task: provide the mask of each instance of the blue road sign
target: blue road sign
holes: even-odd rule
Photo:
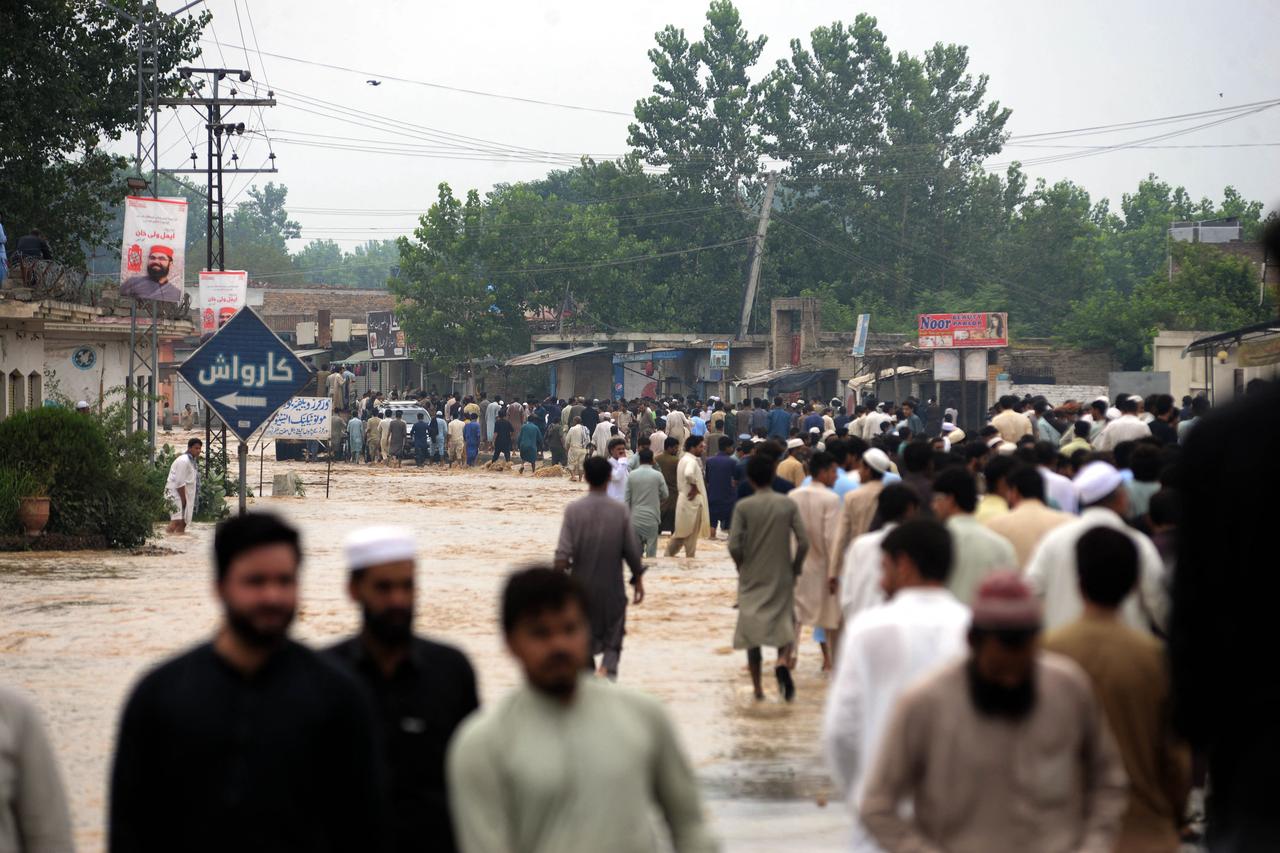
[[[178,368],[178,372],[206,402],[240,440],[245,441],[309,380],[310,373],[307,367],[251,308],[245,307],[238,312]]]

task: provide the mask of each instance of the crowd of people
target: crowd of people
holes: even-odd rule
[[[460,651],[413,634],[416,539],[398,527],[357,531],[346,543],[349,595],[364,617],[359,634],[318,653],[289,640],[303,550],[296,531],[272,515],[250,514],[221,523],[214,539],[215,580],[224,620],[214,639],[154,669],[135,686],[123,713],[112,777],[110,836],[113,850],[182,849],[576,851],[663,849],[648,816],[657,810],[678,852],[717,849],[704,822],[696,780],[666,712],[653,700],[617,685],[628,607],[644,603],[646,564],[667,532],[667,557],[695,557],[699,541],[724,535],[738,574],[734,647],[745,652],[754,698],[764,701],[764,647],[772,648],[779,697],[791,702],[802,641],[813,638],[829,677],[821,739],[831,775],[853,817],[852,850],[1175,851],[1206,826],[1211,850],[1277,850],[1280,822],[1268,796],[1280,756],[1270,716],[1276,679],[1248,677],[1269,623],[1261,609],[1277,582],[1254,572],[1275,506],[1259,494],[1279,472],[1274,454],[1256,454],[1239,436],[1280,416],[1280,388],[1259,385],[1223,412],[1163,395],[1051,405],[1044,399],[1002,398],[972,437],[929,401],[867,404],[693,401],[499,403],[487,436],[513,420],[542,434],[569,424],[566,463],[588,490],[567,507],[550,564],[513,572],[501,593],[500,631],[524,673],[524,686],[481,708],[471,665]],[[0,693],[1,718],[26,732],[14,815],[0,830],[49,843],[15,849],[64,849],[66,809],[37,717],[15,694]],[[469,430],[489,407],[463,398],[440,407]],[[1238,507],[1225,496],[1233,487],[1249,499]]]

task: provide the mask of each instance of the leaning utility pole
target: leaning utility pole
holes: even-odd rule
[[[759,283],[765,239],[769,225],[772,204],[778,176],[776,172],[768,172],[761,212],[752,246],[751,264],[748,277],[737,338],[742,339],[747,335]]]
[[[245,131],[244,122],[229,122],[224,119],[237,107],[267,107],[276,105],[273,92],[268,92],[268,98],[238,98],[233,88],[231,97],[220,97],[219,83],[231,74],[244,84],[252,78],[250,70],[239,69],[183,67],[179,69],[180,75],[188,80],[194,73],[208,75],[211,83],[211,97],[162,98],[159,103],[166,106],[191,107],[203,113],[207,135],[207,160],[204,169],[195,167],[196,154],[192,152],[193,168],[164,170],[166,174],[204,174],[207,182],[207,203],[206,270],[225,271],[224,211],[224,175],[275,173],[274,153],[270,154],[271,167],[267,168],[244,169],[238,168],[226,169],[223,165],[224,141]],[[228,464],[225,422],[216,432],[213,427],[211,410],[206,406],[205,423],[205,477],[211,476],[212,461],[217,453],[225,476]],[[241,469],[245,467],[245,445],[241,442]],[[243,492],[241,498],[241,512],[245,511]],[[241,485],[243,490],[244,477],[242,469]]]

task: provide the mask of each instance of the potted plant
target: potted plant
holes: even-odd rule
[[[40,536],[49,520],[50,512],[50,501],[47,484],[37,477],[26,474],[26,487],[20,491],[18,517],[26,535],[32,538]]]

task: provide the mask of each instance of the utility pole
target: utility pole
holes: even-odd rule
[[[161,16],[172,19],[198,4],[201,0],[193,0],[172,13],[161,12],[155,4],[140,4],[137,16],[106,0],[97,0],[98,4],[135,26],[138,99],[136,122],[135,175],[128,179],[129,191],[138,192],[149,188],[153,198],[157,197],[158,159],[158,102],[161,83],[158,62],[160,36],[159,25]],[[125,387],[127,416],[125,430],[148,429],[150,451],[154,454],[156,426],[156,393],[158,385],[158,302],[150,301],[151,334],[140,336],[138,327],[139,311],[136,299],[130,307],[130,343],[128,373]],[[136,375],[139,366],[149,373],[140,377]],[[150,181],[146,180],[144,165],[149,165]]]
[[[747,334],[758,288],[762,262],[763,250],[770,219],[772,204],[778,176],[776,172],[768,172],[761,211],[752,247],[752,254],[737,338],[742,340]]]
[[[241,69],[182,67],[178,71],[185,80],[196,74],[208,75],[211,85],[211,97],[159,98],[160,105],[176,107],[190,107],[202,113],[207,134],[207,157],[204,169],[195,167],[196,155],[192,152],[192,168],[165,170],[168,175],[189,174],[204,174],[207,182],[207,201],[206,270],[225,270],[224,211],[224,175],[276,173],[274,152],[269,155],[271,166],[267,168],[245,169],[239,168],[225,169],[223,163],[224,141],[245,131],[245,123],[226,121],[227,116],[237,107],[267,107],[276,105],[273,92],[268,92],[268,98],[239,98],[234,87],[230,97],[220,96],[220,82],[233,75],[243,84],[252,79],[250,70]],[[215,453],[220,460],[225,477],[228,464],[226,426],[223,422],[215,432],[210,409],[206,405],[205,424],[205,476],[210,477]],[[246,509],[245,493],[247,446],[241,441],[238,450],[240,492],[239,508],[242,515]]]

